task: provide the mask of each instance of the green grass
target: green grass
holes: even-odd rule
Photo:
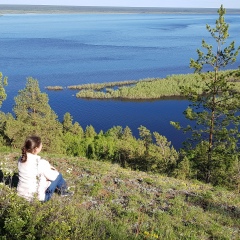
[[[0,187],[0,235],[0,239],[122,239],[226,239],[240,239],[240,202],[239,193],[218,188],[195,181],[185,181],[154,174],[124,169],[115,164],[85,159],[62,156],[45,157],[63,174],[75,193],[71,198],[62,198],[55,194],[49,202],[43,204],[36,201],[29,203],[16,195],[15,181],[11,187],[6,175]],[[1,160],[2,164],[0,168],[4,173],[4,168],[9,168],[16,173],[16,163],[19,153],[1,153]]]

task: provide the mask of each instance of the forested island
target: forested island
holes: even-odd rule
[[[202,80],[201,75],[192,73],[194,74],[183,74],[167,76],[167,77],[163,79],[157,78],[153,78],[138,80],[132,80],[116,82],[97,83],[85,84],[64,87],[60,86],[47,86],[46,89],[51,90],[62,90],[66,89],[75,90],[80,90],[76,95],[76,97],[81,98],[104,99],[111,99],[138,100],[161,99],[167,97],[181,97],[182,95],[181,86],[186,88],[193,87],[197,89],[198,94],[203,94],[202,90],[206,82]],[[228,78],[228,83],[230,84],[234,83],[234,88],[239,91],[240,89],[240,77],[239,70],[227,70],[220,72],[222,76]],[[209,73],[203,73],[204,77],[207,78]]]

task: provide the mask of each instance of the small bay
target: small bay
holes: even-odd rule
[[[185,122],[183,112],[189,103],[185,100],[125,101],[107,100],[94,100],[78,99],[74,96],[76,91],[64,89],[63,91],[47,91],[44,87],[57,85],[65,87],[72,85],[144,79],[150,77],[158,77],[162,78],[174,74],[184,74],[193,72],[189,67],[190,58],[197,59],[196,49],[201,47],[201,42],[204,38],[209,44],[215,44],[211,36],[206,29],[206,24],[214,26],[218,14],[6,14],[0,17],[0,70],[4,76],[8,76],[9,84],[6,89],[8,96],[1,109],[5,112],[11,112],[15,97],[20,89],[25,88],[26,78],[30,76],[38,80],[42,92],[46,92],[49,97],[49,103],[61,122],[66,112],[70,112],[74,119],[84,128],[88,125],[93,125],[97,132],[119,125],[123,127],[129,126],[136,137],[138,133],[137,129],[141,124],[152,131],[156,131],[165,136],[173,143],[174,147],[179,148],[185,136],[170,125],[170,121]],[[229,32],[230,36],[228,42],[235,40],[236,47],[240,45],[239,35],[240,29],[240,15],[226,15],[225,19],[230,25]],[[239,58],[236,63],[227,68],[236,69],[240,64]]]

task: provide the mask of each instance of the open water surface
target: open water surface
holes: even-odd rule
[[[5,112],[11,112],[15,97],[20,89],[25,88],[26,78],[30,76],[38,80],[42,92],[47,92],[49,99],[49,103],[61,122],[66,112],[70,112],[74,119],[84,128],[88,125],[93,125],[97,132],[101,130],[105,131],[114,126],[130,127],[133,133],[137,136],[139,126],[143,125],[152,131],[156,131],[165,136],[173,143],[174,147],[179,148],[184,138],[183,134],[172,127],[168,122],[173,121],[185,122],[182,112],[186,109],[188,102],[184,100],[137,101],[95,100],[77,99],[74,95],[77,91],[67,90],[56,92],[46,91],[45,86],[54,85],[66,86],[87,83],[98,83],[111,81],[136,80],[151,77],[164,77],[168,75],[194,72],[189,67],[190,58],[197,59],[196,49],[201,47],[201,42],[204,38],[209,44],[215,44],[206,28],[206,24],[214,25],[218,15],[214,14],[9,14],[0,17],[0,70],[4,76],[8,76],[9,82],[7,89],[8,99],[4,102],[1,110]],[[235,39],[236,47],[240,45],[239,33],[240,29],[240,15],[225,15],[225,21],[230,24],[230,37],[228,43]],[[240,61],[238,61],[228,68],[236,68],[240,65]]]

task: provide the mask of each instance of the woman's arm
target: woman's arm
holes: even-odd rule
[[[51,181],[54,181],[57,177],[59,174],[59,172],[52,166],[50,164],[47,160],[42,159],[40,160],[42,168],[42,173],[46,178],[47,179]]]

